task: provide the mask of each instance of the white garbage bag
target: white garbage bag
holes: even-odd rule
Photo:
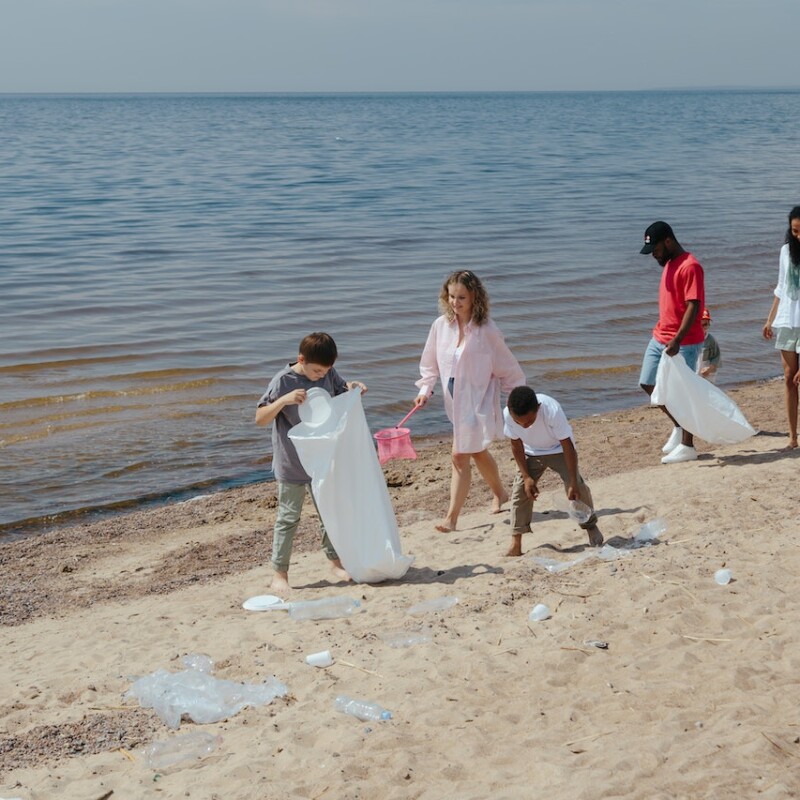
[[[683,429],[708,442],[718,444],[731,444],[743,441],[756,433],[736,404],[719,388],[690,369],[683,358],[679,356],[671,357],[663,352],[658,368],[655,387],[651,397],[651,404],[665,406],[673,417]]]
[[[322,389],[314,389],[314,407],[307,401],[299,407],[309,406],[301,417],[303,421],[291,429],[289,433],[304,468],[312,480],[312,490],[327,533],[344,567],[356,582],[371,583],[403,577],[413,561],[413,557],[403,555],[395,515],[362,406],[360,389],[355,389],[332,398]]]

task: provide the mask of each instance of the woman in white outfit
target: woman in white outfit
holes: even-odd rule
[[[800,206],[795,206],[789,213],[789,227],[786,234],[786,241],[780,252],[778,282],[774,292],[774,299],[763,332],[764,339],[775,339],[775,347],[780,350],[784,373],[785,400],[789,427],[789,443],[786,449],[795,449],[798,445],[797,431],[798,419],[798,386],[800,379],[799,357],[800,349]]]
[[[435,528],[443,533],[455,530],[460,512],[468,496],[471,478],[471,462],[474,462],[493,494],[492,512],[498,513],[508,498],[497,465],[487,448],[490,442],[503,436],[503,419],[499,395],[525,383],[524,373],[507,346],[499,329],[489,317],[489,299],[481,280],[472,271],[456,271],[446,278],[439,297],[441,315],[432,324],[420,363],[419,393],[415,405],[424,405],[432,393],[438,378],[443,383],[445,408],[454,430],[450,503],[446,518]]]

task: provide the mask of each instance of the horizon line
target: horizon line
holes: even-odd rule
[[[735,92],[793,92],[800,91],[800,85],[709,85],[707,86],[686,86],[616,89],[612,88],[602,89],[391,89],[291,90],[92,90],[0,90],[0,96],[22,96],[85,95],[89,96],[106,95],[269,95],[386,95],[390,94],[407,95],[412,94],[425,95],[442,94],[578,94],[615,93],[684,92],[726,91]]]

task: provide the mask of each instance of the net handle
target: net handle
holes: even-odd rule
[[[397,423],[394,427],[397,428],[401,427],[418,409],[422,407],[422,405],[415,405],[401,421]],[[431,395],[434,393],[432,391]]]
[[[407,415],[399,422],[393,427],[399,428],[422,406],[415,405]]]

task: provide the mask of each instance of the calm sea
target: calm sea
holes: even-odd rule
[[[639,363],[657,312],[658,265],[637,253],[645,226],[659,217],[672,222],[679,240],[704,263],[714,332],[723,350],[722,386],[778,375],[778,357],[759,335],[769,307],[789,208],[799,202],[800,155],[794,145],[800,93],[732,92],[176,96],[0,96],[0,536],[93,510],[182,497],[270,477],[269,432],[253,425],[255,403],[273,374],[296,355],[299,339],[312,330],[330,331],[340,348],[339,372],[367,383],[366,414],[373,430],[396,423],[411,406],[419,358],[444,274],[456,268],[473,269],[486,280],[497,322],[534,386],[559,398],[572,418],[640,404],[646,400],[637,387]],[[410,420],[414,435],[448,431],[440,400]]]

